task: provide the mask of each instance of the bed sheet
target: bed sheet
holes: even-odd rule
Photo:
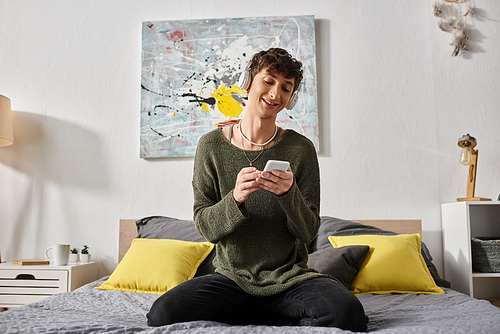
[[[102,291],[92,288],[103,283],[106,277],[82,287],[72,292],[57,294],[43,300],[6,312],[0,313],[0,333],[16,334],[45,333],[144,333],[152,334],[163,333],[225,334],[270,333],[351,333],[335,328],[305,327],[239,326],[231,326],[215,322],[201,321],[177,324],[154,328],[148,327],[145,315],[158,295],[113,291]],[[487,301],[477,300],[450,289],[445,289],[446,294],[442,295],[391,294],[387,295],[358,295],[370,320],[368,327],[369,333],[500,333],[500,308],[493,306]]]

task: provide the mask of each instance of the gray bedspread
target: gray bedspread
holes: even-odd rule
[[[155,328],[148,327],[145,316],[157,295],[112,291],[101,291],[92,288],[102,283],[106,279],[101,279],[71,292],[54,295],[41,301],[8,311],[0,313],[0,333],[148,333],[205,333],[242,333],[351,333],[335,328],[291,327],[247,326],[230,326],[219,323],[203,321],[177,324]],[[358,295],[370,320],[368,329],[371,333],[500,333],[500,308],[493,306],[488,302],[474,299],[450,289],[445,289],[446,295],[416,295],[412,294],[370,295]]]

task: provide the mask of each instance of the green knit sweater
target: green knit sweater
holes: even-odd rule
[[[312,278],[325,276],[307,267],[308,254],[306,245],[316,237],[320,225],[319,208],[320,204],[319,167],[315,149],[311,141],[292,130],[287,130],[283,138],[273,146],[266,148],[252,165],[262,171],[268,159],[289,161],[294,177],[294,182],[291,188],[285,195],[279,196],[262,189],[251,193],[247,201],[238,207],[232,196],[237,176],[241,169],[250,165],[242,150],[231,144],[223,135],[219,128],[204,135],[198,143],[195,159],[192,184],[194,193],[194,219],[198,232],[209,241],[216,244],[216,257],[213,262],[217,272],[226,276],[233,280],[246,292],[255,296],[270,296],[284,291],[293,285]],[[253,159],[261,151],[246,151],[248,158]]]

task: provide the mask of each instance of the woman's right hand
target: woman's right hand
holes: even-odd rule
[[[262,188],[256,183],[256,179],[261,173],[254,167],[247,167],[242,169],[241,169],[237,176],[236,183],[235,187],[233,191],[233,197],[238,206],[245,202],[250,194],[255,191],[256,191]]]

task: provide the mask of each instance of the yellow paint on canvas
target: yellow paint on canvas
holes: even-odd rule
[[[238,96],[245,97],[246,95],[246,91],[235,85],[228,88],[223,84],[211,94],[217,101],[217,106],[220,112],[227,117],[236,117],[242,113],[243,109],[242,105],[234,99],[233,95],[235,92]]]
[[[208,113],[209,111],[209,105],[205,102],[201,102],[201,108],[203,111]]]

